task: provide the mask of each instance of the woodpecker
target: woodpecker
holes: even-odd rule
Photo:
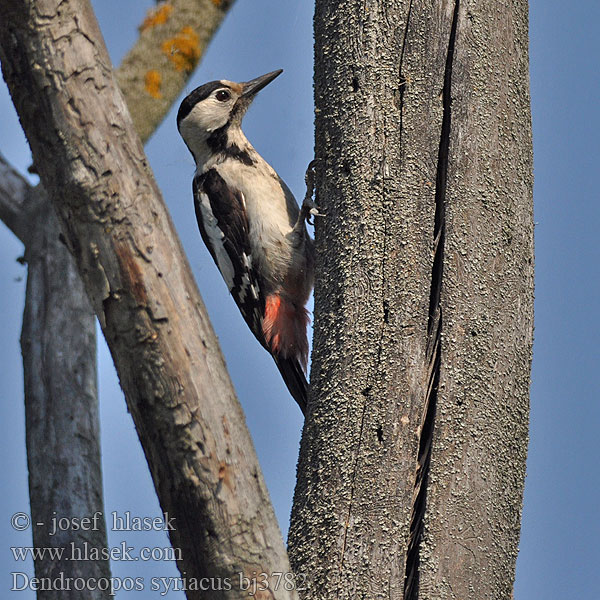
[[[300,210],[292,193],[275,171],[257,152],[242,132],[241,125],[243,117],[257,93],[276,78],[283,70],[277,70],[243,83],[222,80],[209,82],[193,90],[181,103],[177,117],[178,130],[195,160],[196,168],[192,188],[196,215],[201,235],[244,319],[259,342],[272,356],[290,392],[305,414],[308,384],[305,375],[308,357],[307,327],[309,316],[305,307],[313,286],[314,246],[305,225],[311,213],[317,214],[314,205],[307,196]]]

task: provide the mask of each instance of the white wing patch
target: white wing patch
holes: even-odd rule
[[[242,254],[242,260],[245,271],[243,275],[241,285],[238,294],[240,303],[245,302],[248,288],[251,287],[251,283],[249,275],[251,271],[252,267],[252,257],[244,252]]]
[[[200,192],[200,207],[205,231],[208,237],[209,242],[216,258],[216,262],[228,288],[231,292],[234,282],[234,267],[223,243],[225,236],[223,232],[218,226],[218,222],[212,211],[209,199],[205,193]]]

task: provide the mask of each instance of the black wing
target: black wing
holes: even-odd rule
[[[262,331],[262,320],[264,313],[265,303],[260,280],[252,254],[249,238],[249,227],[242,192],[229,187],[225,181],[215,169],[210,169],[205,173],[196,176],[193,181],[193,191],[196,216],[202,238],[225,281],[246,322],[260,343],[267,349]]]

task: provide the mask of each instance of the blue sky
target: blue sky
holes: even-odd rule
[[[515,591],[516,600],[580,598],[586,600],[600,599],[599,448],[598,319],[599,271],[598,267],[599,195],[596,184],[599,120],[596,104],[600,94],[598,73],[600,5],[590,0],[565,4],[556,0],[531,1],[531,70],[535,155],[536,285],[536,324],[532,394],[531,434],[521,546]],[[272,361],[249,334],[197,233],[191,197],[192,160],[177,134],[173,111],[146,147],[149,159],[174,219],[218,335],[249,424],[282,529],[287,530],[301,426],[300,414],[281,382]],[[279,67],[286,72],[260,94],[245,121],[245,133],[267,160],[272,163],[298,197],[304,196],[303,173],[312,156],[312,8],[310,2],[238,0],[190,83],[188,91],[211,79],[246,80]],[[21,366],[18,342],[23,304],[25,270],[16,260],[23,248],[4,226],[0,226],[0,330],[2,334],[0,392],[1,451],[0,466],[5,492],[0,500],[0,590],[10,589],[9,571],[32,572],[32,564],[16,564],[8,547],[30,545],[30,533],[10,530],[9,515],[28,510]],[[154,516],[160,513],[144,459],[105,346],[100,343],[99,356],[103,457],[106,513],[129,511],[136,516]],[[134,40],[136,28],[152,0],[131,1],[128,14],[119,0],[98,0],[94,3],[113,61],[117,63]],[[0,81],[0,151],[24,173],[31,158],[5,88]],[[112,564],[114,577],[178,576],[172,562]],[[110,545],[126,540],[132,547],[169,545],[165,535],[111,533]],[[34,599],[33,591],[13,592],[14,597]],[[158,592],[145,592],[140,597],[160,597]],[[169,598],[183,598],[182,592],[169,594]]]

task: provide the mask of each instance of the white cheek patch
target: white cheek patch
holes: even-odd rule
[[[225,248],[223,241],[225,237],[223,231],[219,228],[217,220],[214,215],[211,208],[209,198],[204,192],[199,195],[201,200],[200,205],[204,229],[208,237],[209,242],[216,258],[216,262],[230,292],[233,287],[235,273],[233,264]]]
[[[225,125],[229,118],[230,108],[229,103],[220,102],[210,96],[209,98],[195,106],[191,111],[190,115],[195,123],[201,131],[211,132]]]

